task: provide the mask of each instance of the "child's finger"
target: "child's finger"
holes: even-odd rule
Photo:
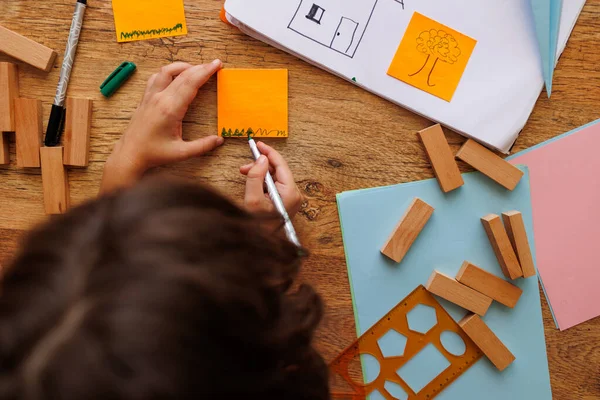
[[[244,165],[240,167],[240,173],[244,174],[242,175],[247,175],[250,170],[255,164],[256,163],[251,163]]]
[[[176,62],[169,65],[162,67],[160,71],[149,79],[146,92],[149,93],[156,93],[160,92],[164,90],[172,83],[174,78],[188,69],[192,67],[192,65],[188,63],[180,62]]]
[[[197,65],[181,73],[165,91],[165,94],[173,99],[175,108],[188,107],[195,98],[200,87],[204,85],[212,75],[222,68],[222,62],[219,60],[215,60],[209,64]]]
[[[248,171],[247,176],[245,199],[246,206],[250,208],[258,208],[265,200],[263,182],[264,184],[265,177],[268,170],[268,159],[263,155],[255,162],[252,168]]]
[[[179,142],[178,146],[180,146],[178,150],[179,154],[178,158],[182,161],[185,160],[203,155],[213,150],[218,147],[224,143],[224,139],[215,135],[207,137],[187,142],[183,141]]]
[[[243,175],[247,175],[248,171],[253,167],[255,163],[250,163],[240,167],[240,171]],[[269,166],[269,171],[272,175],[275,173],[275,169],[270,165]],[[275,178],[274,176],[274,179],[276,182]]]
[[[274,177],[276,181],[287,185],[295,185],[293,175],[287,163],[280,153],[275,150],[262,142],[258,142],[257,145],[261,153],[268,157],[270,165],[272,165],[275,169],[275,175]]]

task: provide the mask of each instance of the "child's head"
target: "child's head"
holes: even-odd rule
[[[49,399],[73,400],[114,399],[328,399],[327,370],[323,360],[311,345],[313,334],[322,314],[321,300],[309,286],[303,286],[294,294],[285,294],[297,274],[301,259],[296,248],[285,240],[264,231],[256,218],[247,214],[222,197],[199,186],[161,181],[146,181],[131,189],[99,199],[76,209],[37,229],[25,242],[21,252],[6,272],[0,293],[0,398],[36,400]]]

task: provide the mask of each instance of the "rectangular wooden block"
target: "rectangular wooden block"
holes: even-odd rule
[[[438,124],[417,133],[418,134],[424,146],[441,189],[446,193],[451,191],[463,185],[464,182],[455,159],[452,153],[441,126]]]
[[[0,62],[0,132],[15,132],[14,99],[19,96],[18,68],[15,64]]]
[[[415,198],[408,208],[398,224],[382,248],[381,253],[398,263],[400,263],[409,250],[415,240],[430,218],[434,210],[430,205],[418,198]]]
[[[495,366],[498,370],[502,371],[512,363],[516,359],[513,355],[493,332],[478,315],[470,315],[461,320],[459,324],[463,330]]]
[[[532,277],[537,275],[525,227],[521,213],[517,211],[510,211],[502,214],[508,236],[518,257],[524,278]]]
[[[524,173],[520,170],[503,159],[490,150],[479,144],[470,138],[461,148],[455,156],[487,176],[506,188],[512,190],[517,186]]]
[[[9,153],[9,142],[8,137],[4,133],[0,131],[0,165],[4,165],[9,164],[10,160]]]
[[[91,125],[92,109],[92,100],[88,99],[71,98],[67,98],[66,107],[66,121],[64,139],[64,164],[77,167],[87,167],[89,160],[89,152]]]
[[[481,218],[481,220],[499,263],[505,276],[511,279],[515,279],[523,276],[521,268],[516,254],[513,248],[506,231],[499,216],[494,214],[491,214]]]
[[[518,301],[522,293],[522,289],[466,261],[463,264],[456,277],[457,281],[489,297],[510,308],[514,308]]]
[[[55,51],[34,41],[12,31],[0,25],[0,51],[46,72],[50,71],[54,64],[57,54]]]
[[[40,168],[40,150],[43,131],[42,110],[42,104],[41,100],[17,98],[14,102],[15,106],[15,129],[17,162],[17,166],[23,168]]]
[[[68,210],[70,202],[69,193],[68,179],[66,170],[63,164],[63,147],[41,147],[40,152],[45,212],[48,214],[60,214],[64,213]]]
[[[448,276],[435,270],[430,277],[426,285],[427,290],[432,293],[465,309],[480,315],[485,315],[492,302],[491,298],[460,283]]]

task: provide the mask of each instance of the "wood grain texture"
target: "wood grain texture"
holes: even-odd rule
[[[509,190],[514,190],[524,173],[516,167],[509,163],[493,152],[480,144],[469,138],[455,155],[460,159]]]
[[[537,275],[525,227],[521,212],[516,211],[502,213],[503,221],[509,238],[519,260],[524,279]]]
[[[36,68],[40,69],[47,72],[53,67],[57,54],[55,51],[30,39],[8,29],[0,25],[0,51],[5,53]]]
[[[513,248],[501,219],[498,215],[490,214],[481,218],[481,221],[501,268],[505,276],[510,279],[516,279],[523,276],[523,274],[516,254]]]
[[[466,261],[463,264],[456,277],[457,281],[481,293],[506,306],[511,308],[515,307],[523,291],[518,287]]]
[[[63,139],[64,151],[64,165],[76,167],[87,167],[89,162],[89,153],[93,103],[91,99],[74,98],[68,97],[66,103],[66,118],[64,135]]]
[[[515,359],[515,357],[478,315],[468,315],[459,322],[459,324],[465,332],[482,351],[500,372],[506,369]]]
[[[491,298],[458,282],[453,278],[434,270],[425,286],[428,291],[467,310],[482,316],[486,314],[492,302]]]
[[[387,240],[381,249],[381,253],[398,263],[400,263],[422,230],[429,220],[435,209],[417,197],[411,203]]]
[[[463,185],[464,181],[461,174],[456,161],[451,151],[441,126],[437,124],[433,126],[418,132],[419,137],[423,144],[441,189],[446,193],[451,191]]]
[[[0,132],[14,132],[15,128],[14,101],[15,98],[19,97],[19,92],[18,69],[16,64],[5,62],[0,62]]]
[[[289,139],[269,141],[288,161],[306,201],[294,222],[303,244],[312,252],[303,267],[300,280],[311,284],[324,296],[326,311],[315,345],[329,362],[355,340],[356,332],[335,196],[342,191],[434,178],[428,158],[415,132],[433,125],[431,121],[398,107],[328,73],[242,34],[219,20],[220,0],[185,1],[189,35],[180,37],[123,44],[116,44],[111,1],[90,1],[69,88],[68,96],[90,98],[95,101],[89,168],[69,170],[72,204],[78,204],[97,195],[104,162],[138,105],[148,78],[162,66],[173,61],[207,62],[220,57],[229,68],[287,68],[290,74],[289,85],[290,135]],[[541,94],[531,117],[512,151],[517,152],[597,119],[600,94],[600,54],[597,50],[600,15],[600,0],[588,0],[555,73],[551,100]],[[563,332],[556,330],[545,297],[540,292],[554,399],[597,400],[600,396],[600,319],[592,320]],[[2,1],[0,23],[58,50],[61,56],[49,74],[30,67],[20,68],[21,96],[41,99],[44,103],[44,115],[48,115],[55,92],[73,10],[73,0],[46,2],[30,0]],[[0,168],[0,204],[11,204],[11,207],[0,207],[0,264],[8,264],[26,230],[45,219],[40,171],[19,169],[12,165]],[[167,172],[211,185],[233,199],[242,200],[245,178],[238,173],[239,166],[252,161],[245,142],[232,140],[208,156],[160,169]],[[200,92],[184,122],[184,137],[192,140],[217,132],[216,83],[214,77]],[[108,101],[99,93],[98,86],[125,59],[136,63],[139,71]],[[465,139],[446,130],[451,150],[455,153]],[[0,61],[15,61],[1,53]],[[463,173],[470,170],[461,162]]]
[[[14,100],[15,110],[15,129],[16,151],[16,157],[17,167],[22,168],[40,168],[40,149],[41,145],[43,124],[42,101],[37,99],[28,99],[18,98]]]
[[[40,153],[44,200],[44,207],[46,214],[64,214],[69,208],[70,199],[69,192],[69,187],[67,173],[63,164],[63,147],[40,147]]]

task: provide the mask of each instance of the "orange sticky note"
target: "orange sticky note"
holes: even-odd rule
[[[229,25],[233,25],[227,20],[226,14],[226,11],[223,5],[220,12],[220,17],[221,21]]]
[[[183,35],[187,34],[184,5],[183,0],[112,0],[113,9],[117,39],[118,42],[125,42],[173,36]]]
[[[388,70],[389,75],[426,92],[450,102],[456,90],[477,42],[477,41],[465,35],[423,15],[415,12]]]
[[[283,69],[279,70],[249,69],[223,69],[218,72],[218,135],[225,137],[246,137],[249,133],[254,137],[288,137],[288,71]]]

